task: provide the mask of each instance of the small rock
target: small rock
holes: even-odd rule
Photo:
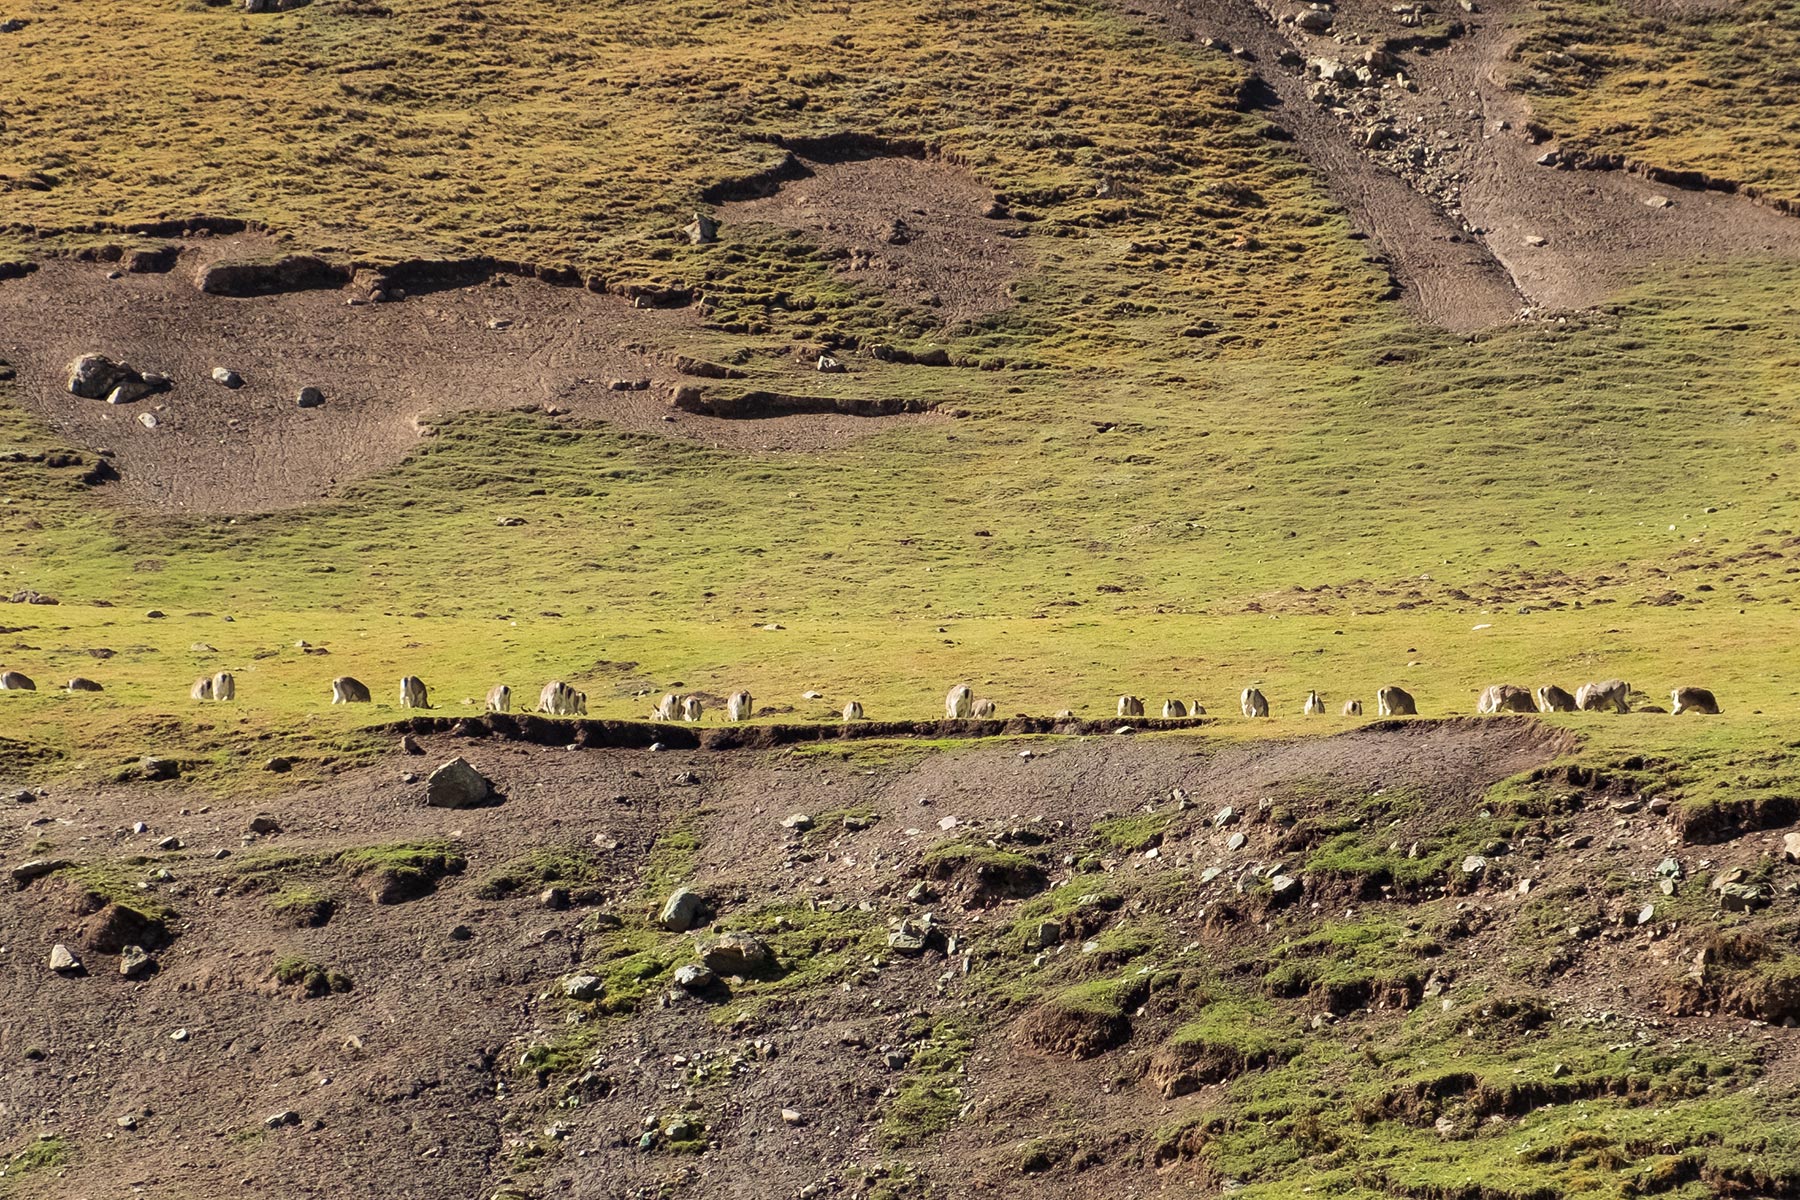
[[[308,409],[320,407],[325,403],[324,393],[318,388],[311,385],[300,389],[296,398],[296,403],[299,408]]]
[[[551,886],[541,893],[539,899],[541,905],[547,909],[556,910],[565,910],[570,907],[571,899],[569,891],[563,887]]]
[[[180,1043],[184,1043],[190,1039],[190,1035],[188,1030],[184,1028],[179,1028],[169,1034],[170,1040]]]
[[[154,959],[141,947],[136,945],[126,945],[121,952],[120,973],[124,978],[134,980],[144,977],[154,969],[155,965]]]
[[[781,1111],[781,1117],[784,1123],[790,1126],[798,1126],[804,1124],[803,1115],[797,1110],[784,1107]]]
[[[160,423],[159,418],[153,413],[145,412],[139,414],[136,419],[139,424],[144,428],[148,430],[153,430],[159,427]]]
[[[156,849],[167,851],[174,851],[182,849],[183,843],[178,835],[170,835],[159,840],[156,844]]]
[[[1218,811],[1213,820],[1214,828],[1222,828],[1235,823],[1240,816],[1232,806],[1225,806]]]
[[[773,963],[773,955],[767,946],[757,938],[741,934],[726,934],[703,952],[702,961],[708,968],[724,976],[737,976],[750,975],[767,968]]]
[[[211,378],[217,383],[227,388],[235,390],[243,385],[243,379],[237,371],[224,367],[215,367],[211,373]]]
[[[577,974],[563,980],[562,989],[565,995],[570,999],[582,1002],[597,1000],[603,995],[604,989],[603,981],[597,976],[589,974]]]
[[[275,756],[266,761],[262,769],[267,772],[280,774],[289,772],[293,766],[290,760],[281,756]]]
[[[1487,865],[1487,860],[1478,854],[1465,857],[1462,863],[1462,870],[1465,875],[1475,875],[1483,871]]]
[[[706,909],[705,901],[695,892],[683,888],[677,890],[669,896],[660,912],[659,921],[663,928],[672,932],[686,932],[700,925]]]
[[[22,887],[36,879],[71,866],[68,860],[56,859],[35,859],[19,864],[11,869],[11,876],[14,882]]]
[[[497,797],[491,782],[472,767],[465,759],[459,757],[441,765],[431,773],[426,786],[426,806],[453,809],[471,808],[487,804]]]
[[[674,984],[687,991],[696,992],[708,990],[716,984],[718,977],[714,971],[703,964],[689,964],[677,969],[673,977]]]
[[[1790,832],[1785,835],[1783,840],[1782,855],[1784,861],[1790,863],[1800,862],[1800,832]]]
[[[65,944],[56,943],[50,953],[48,962],[51,970],[61,974],[76,974],[82,971],[81,961]]]
[[[129,1114],[117,1118],[116,1125],[120,1128],[128,1131],[136,1129],[137,1125],[137,1120],[134,1115]]]
[[[402,736],[399,745],[403,753],[417,756],[426,753],[423,748],[413,735],[409,733]]]
[[[255,834],[264,835],[280,832],[281,826],[275,818],[265,815],[257,815],[252,818],[248,824],[248,831]]]
[[[1236,851],[1242,849],[1247,843],[1248,839],[1246,834],[1241,831],[1233,833],[1228,839],[1226,848],[1230,851]]]
[[[140,764],[140,772],[143,778],[152,781],[165,781],[180,778],[180,764],[174,759],[155,757],[145,757]]]
[[[274,1129],[300,1124],[300,1118],[298,1114],[290,1109],[265,1117],[264,1124],[266,1128]]]
[[[703,245],[716,243],[719,224],[715,219],[705,214],[696,212],[692,220],[683,230],[691,245]]]
[[[836,358],[826,355],[820,355],[816,364],[816,368],[819,373],[837,374],[845,372],[844,364]]]
[[[813,819],[808,815],[800,813],[795,813],[784,819],[781,823],[784,828],[798,832],[804,832],[813,828],[814,824]]]
[[[1635,923],[1641,926],[1647,924],[1654,919],[1655,913],[1655,906],[1651,903],[1647,903],[1639,910]]]
[[[1062,939],[1062,928],[1060,922],[1049,920],[1040,920],[1027,939],[1027,949],[1034,950],[1047,949],[1060,943]]]

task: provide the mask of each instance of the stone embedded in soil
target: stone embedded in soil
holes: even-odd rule
[[[51,970],[61,974],[73,974],[81,971],[82,965],[79,958],[62,943],[58,943],[53,946],[49,956],[48,963]]]
[[[120,973],[124,978],[133,980],[141,978],[148,974],[155,966],[154,960],[142,947],[135,945],[127,945],[122,949],[120,963]]]
[[[227,388],[235,390],[243,385],[243,379],[237,371],[224,367],[215,367],[211,373],[211,378],[217,383]]]
[[[603,982],[599,977],[589,974],[578,974],[565,979],[562,984],[562,990],[569,999],[584,1002],[600,999],[604,992]]]
[[[431,807],[462,809],[485,805],[495,798],[495,792],[492,783],[472,767],[465,759],[459,757],[443,764],[433,771],[427,781],[426,804]]]
[[[324,404],[325,398],[323,393],[318,387],[308,386],[300,389],[296,398],[296,403],[299,408],[307,409],[320,407]]]
[[[165,781],[180,778],[180,764],[173,759],[151,756],[142,759],[139,770],[144,779],[152,781]]]
[[[659,921],[663,928],[672,932],[687,932],[701,924],[706,908],[705,902],[698,894],[684,888],[677,890],[669,896],[660,912]]]
[[[784,819],[781,823],[784,828],[799,832],[804,832],[813,828],[814,822],[810,816],[802,813],[795,813]]]
[[[23,886],[38,878],[66,868],[70,865],[69,860],[57,859],[34,859],[17,865],[11,869],[11,877],[16,884]]]
[[[702,959],[705,966],[723,976],[748,975],[765,969],[773,963],[773,955],[765,943],[753,937],[737,934],[726,934],[703,952]]]
[[[675,985],[687,991],[704,991],[715,985],[718,977],[715,972],[703,964],[689,964],[677,969],[673,977]]]
[[[1782,854],[1784,861],[1792,863],[1800,862],[1800,832],[1790,832],[1784,836]]]

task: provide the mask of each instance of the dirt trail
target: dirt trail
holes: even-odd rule
[[[211,239],[190,249],[168,274],[119,274],[103,266],[51,259],[30,275],[0,283],[0,356],[18,369],[12,397],[78,446],[115,451],[119,494],[134,504],[198,513],[244,513],[301,505],[396,464],[419,444],[422,416],[547,404],[584,419],[733,450],[801,452],[833,448],[920,415],[870,419],[827,413],[742,421],[671,410],[668,400],[675,384],[719,385],[681,375],[666,349],[698,325],[690,310],[639,310],[614,297],[501,275],[480,285],[422,292],[395,303],[349,305],[350,290],[323,288],[244,298],[203,294],[193,282],[199,262],[268,255],[267,242],[247,236]],[[72,396],[64,389],[69,362],[98,351],[174,378],[174,390],[122,407]],[[295,397],[303,386],[318,386],[327,397],[322,408],[299,409]],[[220,365],[240,372],[246,385],[231,391],[210,379]],[[790,363],[796,391],[817,377]],[[641,382],[643,390],[608,390],[612,380]]]
[[[1509,53],[1532,14],[1521,0],[1480,4],[1475,12],[1428,13],[1426,21],[1462,27],[1458,35],[1416,46],[1421,29],[1393,5],[1377,0],[1349,0],[1335,7],[1330,29],[1305,33],[1289,21],[1304,6],[1279,0],[1154,0],[1148,12],[1180,37],[1214,37],[1247,50],[1278,103],[1272,117],[1293,133],[1297,147],[1389,260],[1411,299],[1428,319],[1452,329],[1476,329],[1512,318],[1520,308],[1555,310],[1590,306],[1661,267],[1732,257],[1800,259],[1800,222],[1742,196],[1675,189],[1622,172],[1560,169],[1537,161],[1557,148],[1527,136],[1530,108],[1525,96],[1504,87]],[[1398,74],[1380,74],[1369,85],[1331,84],[1314,100],[1308,93],[1322,86],[1306,65],[1319,59],[1354,64],[1376,44],[1396,45]],[[1399,85],[1400,74],[1417,83],[1416,92]]]

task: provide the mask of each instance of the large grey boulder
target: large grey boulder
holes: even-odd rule
[[[491,803],[497,798],[492,782],[473,768],[465,759],[458,757],[441,765],[431,773],[427,781],[426,802],[427,806],[454,809],[467,809]]]
[[[672,932],[686,932],[702,924],[707,908],[702,896],[682,887],[669,896],[660,912],[659,921],[663,928]]]

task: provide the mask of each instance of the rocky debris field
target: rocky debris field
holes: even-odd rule
[[[128,1189],[193,1196],[946,1196],[1024,1184],[1055,1196],[1209,1194],[1254,1168],[1268,1185],[1356,1173],[1390,1194],[1424,1194],[1438,1163],[1570,1140],[1541,1177],[1575,1188],[1594,1152],[1624,1171],[1677,1170],[1775,1195],[1800,1187],[1793,1147],[1729,1127],[1733,1106],[1793,1092],[1800,973],[1781,933],[1796,922],[1800,836],[1779,827],[1690,823],[1647,761],[1583,765],[1568,737],[1527,718],[1384,724],[1337,737],[1241,743],[1180,734],[1031,738],[933,750],[901,739],[769,751],[575,750],[412,734],[419,751],[310,783],[209,796],[182,783],[8,788],[0,847],[13,891],[0,909],[0,1125],[17,1130],[0,1165],[0,1196],[80,1197]],[[1683,1150],[1656,1147],[1708,1122],[1724,1128]]]

